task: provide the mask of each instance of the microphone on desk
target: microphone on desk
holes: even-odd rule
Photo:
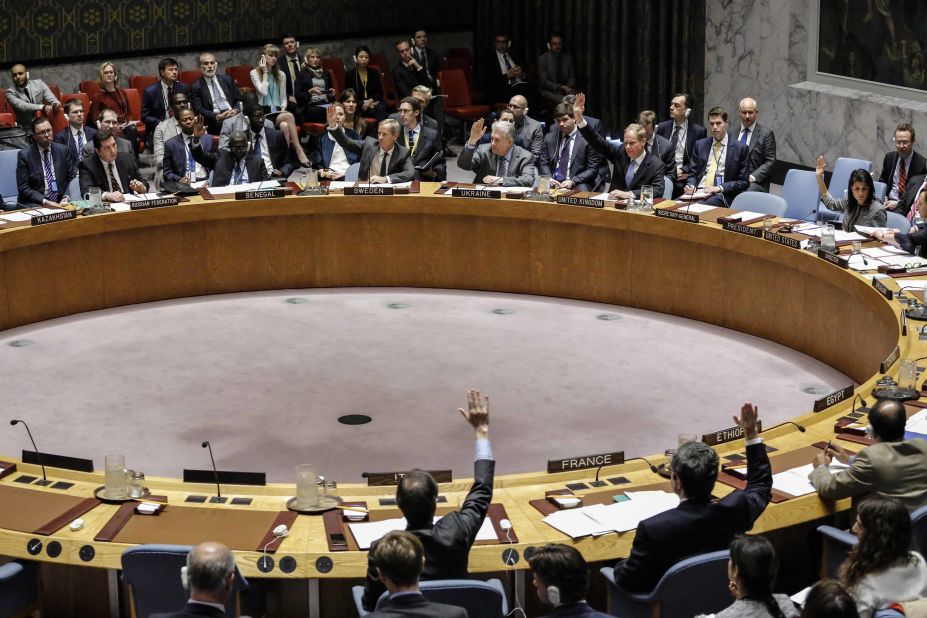
[[[856,405],[857,399],[862,403],[862,407],[859,410],[859,412],[864,413],[868,413],[869,411],[868,405],[865,399],[864,399],[858,394],[855,395],[852,406],[851,414],[857,412]]]
[[[633,458],[625,459],[622,464],[635,460],[640,460],[646,462],[652,473],[659,474],[657,468],[646,459],[642,457],[635,457]],[[600,472],[604,467],[617,464],[604,464],[597,467],[595,477],[594,486],[598,486],[600,482]]]
[[[806,432],[806,428],[799,424],[792,421],[786,421],[762,430],[758,433],[764,433],[776,428],[786,425],[792,425],[796,427],[802,433]]]
[[[217,498],[221,498],[221,494],[218,471],[217,470],[212,451],[210,441],[204,441],[201,445],[202,448],[208,448],[215,477],[215,480],[217,488]]]
[[[46,472],[42,456],[37,447],[28,425],[24,420],[18,419],[14,419],[10,421],[10,425],[14,426],[21,423],[25,427],[32,444],[42,470],[42,475],[43,481],[47,481]]]

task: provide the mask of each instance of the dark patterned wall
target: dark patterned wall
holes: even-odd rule
[[[426,24],[432,29],[461,29],[473,26],[475,6],[473,1],[413,3],[394,0],[367,1],[361,0],[320,1],[292,0],[100,0],[63,2],[50,0],[0,0],[0,64],[66,62],[96,57],[116,57],[160,50],[194,50],[226,44],[277,42],[283,32],[292,32],[307,42],[316,39],[330,39],[349,34],[404,32],[413,24]],[[414,10],[414,18],[409,17],[409,10]]]

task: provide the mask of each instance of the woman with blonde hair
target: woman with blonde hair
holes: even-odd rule
[[[133,147],[133,153],[138,151],[137,121],[130,120],[130,109],[127,95],[124,89],[118,86],[119,78],[118,69],[113,62],[107,61],[100,64],[97,81],[100,89],[91,98],[91,105],[85,122],[89,125],[93,125],[99,118],[103,110],[110,109],[116,113],[119,126],[123,137],[131,142]]]
[[[291,148],[293,148],[302,166],[309,167],[310,163],[299,141],[296,122],[292,113],[286,111],[287,100],[285,76],[277,61],[281,51],[276,45],[268,44],[263,47],[258,65],[250,73],[252,82],[257,92],[258,104],[262,106],[267,116],[283,134]]]

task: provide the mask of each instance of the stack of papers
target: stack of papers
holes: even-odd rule
[[[486,185],[479,184],[474,187],[481,190],[488,190],[499,191],[508,194],[512,194],[527,193],[533,189],[530,187],[508,186]]]
[[[707,198],[708,196],[703,190],[699,190],[692,194],[687,194],[683,193],[678,199],[685,201],[695,200],[699,200]]]
[[[796,497],[814,493],[815,489],[808,479],[813,469],[813,464],[809,464],[782,472],[773,475],[773,488]],[[834,458],[828,467],[832,473],[842,470],[847,469],[848,465],[840,463]]]
[[[145,201],[157,199],[160,197],[157,193],[152,193],[134,194],[130,193],[128,194],[124,194],[125,202],[132,202]]]
[[[794,232],[813,237],[821,237],[821,226],[817,224],[807,224],[793,227]],[[868,240],[865,236],[855,232],[847,232],[839,229],[835,231],[835,242],[846,242],[856,240]]]
[[[694,214],[698,214],[719,208],[715,206],[699,204],[692,204],[677,208],[676,211],[679,212]]]
[[[748,221],[760,218],[764,218],[767,216],[763,213],[759,213],[751,211],[743,211],[725,217],[730,220],[737,221]]]
[[[585,536],[597,536],[611,532],[624,532],[635,529],[642,520],[676,507],[680,503],[677,495],[662,491],[650,491],[634,492],[630,491],[626,493],[629,500],[606,505],[598,504],[580,508],[557,511],[544,518],[544,522],[572,538],[579,538]]]
[[[272,180],[255,182],[236,185],[231,185],[220,187],[209,187],[208,190],[213,196],[233,194],[237,192],[276,189],[280,188],[279,182]]]
[[[919,434],[927,436],[927,410],[919,412],[908,419],[905,426],[906,434],[909,433]]]
[[[348,524],[360,550],[367,550],[373,542],[379,539],[389,532],[399,530],[405,530],[407,526],[406,518],[396,518],[376,522],[350,523]],[[494,541],[498,539],[491,520],[486,516],[475,540],[489,540]],[[433,522],[437,523],[442,517],[435,516]]]

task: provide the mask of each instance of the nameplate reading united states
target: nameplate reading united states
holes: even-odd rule
[[[585,197],[563,196],[559,196],[555,199],[558,204],[571,205],[598,208],[603,208],[606,203],[604,200],[593,199]]]
[[[355,187],[348,187],[344,188],[344,195],[361,195],[359,196],[370,195],[387,196],[395,194],[395,187],[367,186],[357,186]]]
[[[882,282],[877,276],[872,279],[872,286],[881,294],[887,299],[892,300],[894,294],[892,290],[885,286]]]
[[[764,235],[765,239],[781,245],[796,249],[801,249],[801,241],[795,238],[794,238],[769,231],[766,231]]]
[[[701,441],[707,445],[713,446],[731,441],[740,438],[744,437],[744,430],[739,426],[735,426],[726,429],[702,435]],[[757,431],[762,432],[762,426],[761,421],[757,421]]]
[[[897,344],[894,349],[891,353],[880,365],[880,373],[884,373],[898,360],[900,353],[900,348]]]
[[[500,199],[502,194],[501,191],[485,189],[480,189],[454,188],[451,192],[453,197],[477,198],[484,199]]]
[[[654,211],[655,216],[663,218],[673,219],[686,222],[695,223],[699,223],[700,219],[698,214],[682,212],[674,210],[670,210],[657,208]]]
[[[854,393],[854,385],[850,385],[844,388],[819,399],[814,402],[813,411],[815,412],[819,412],[851,397]]]
[[[29,223],[33,226],[40,225],[62,221],[74,219],[77,217],[77,210],[66,210],[59,212],[32,216]]]
[[[547,468],[547,472],[551,473],[585,469],[596,468],[603,466],[616,465],[624,463],[624,451],[618,452],[578,456],[552,460],[548,460]]]
[[[235,193],[235,200],[251,200],[256,199],[279,198],[286,197],[288,190],[281,188],[276,188],[272,189],[262,189],[238,192]]]
[[[817,253],[818,257],[842,268],[847,269],[849,265],[848,260],[838,254],[823,250],[824,249],[819,249]]]
[[[395,472],[371,472],[365,473],[368,486],[393,486],[398,484],[409,471],[397,471]],[[447,483],[452,482],[452,470],[437,470],[435,471],[428,471],[437,483]]]
[[[169,196],[155,199],[134,202],[130,203],[130,210],[140,210],[163,207],[172,206],[179,204],[179,197],[175,196]]]
[[[722,229],[733,232],[759,238],[763,238],[763,228],[752,227],[735,221],[722,221]]]

